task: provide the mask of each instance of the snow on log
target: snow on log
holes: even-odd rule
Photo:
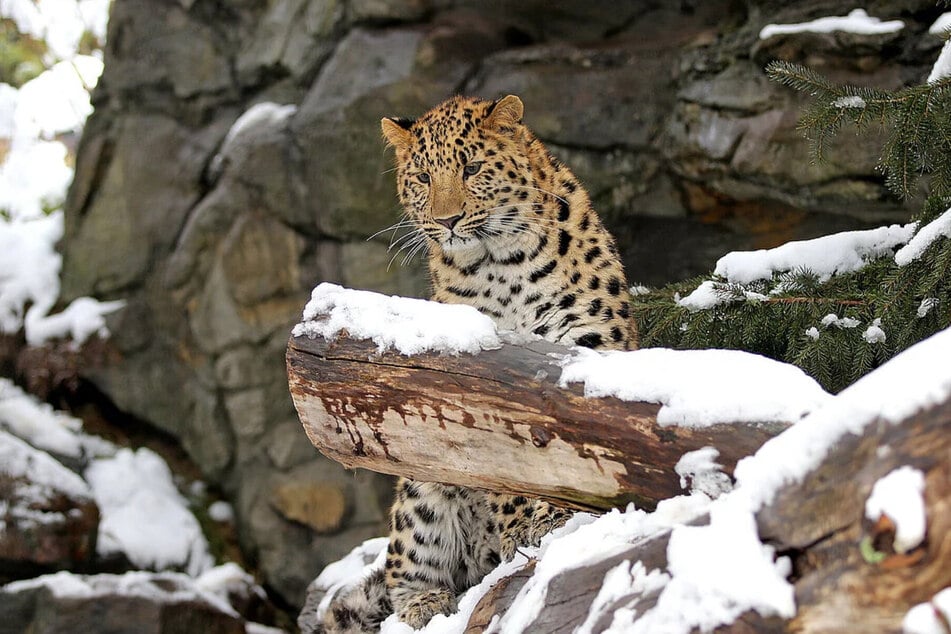
[[[830,398],[816,383],[791,366],[740,352],[651,350],[601,353],[497,333],[491,321],[470,307],[385,296],[323,284],[317,288],[286,350],[290,391],[309,439],[323,454],[345,465],[413,478],[549,498],[582,507],[609,508],[633,501],[645,508],[683,491],[675,466],[684,454],[711,446],[719,451],[718,461],[729,474],[739,458],[751,454],[768,439]]]

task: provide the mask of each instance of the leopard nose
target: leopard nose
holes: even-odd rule
[[[444,218],[434,218],[434,221],[450,230],[463,218],[463,214],[453,216]]]

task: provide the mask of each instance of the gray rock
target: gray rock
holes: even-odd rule
[[[5,431],[0,430],[0,537],[0,579],[22,577],[38,571],[57,569],[73,569],[89,565],[94,559],[99,520],[99,510],[85,482],[75,473],[69,470],[46,453],[33,448]],[[4,620],[0,617],[0,629]]]
[[[102,575],[80,576],[63,572],[27,581],[13,583],[0,587],[0,634],[31,632],[38,634],[57,634],[63,632],[92,632],[106,634],[133,632],[140,634],[179,634],[185,632],[201,632],[205,634],[245,634],[245,621],[227,603],[197,588],[191,578],[183,574],[134,572],[123,575]]]

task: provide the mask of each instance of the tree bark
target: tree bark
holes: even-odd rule
[[[653,508],[657,501],[683,492],[673,467],[684,453],[708,446],[718,448],[723,469],[730,474],[738,459],[751,453],[786,425],[742,423],[697,429],[657,425],[658,404],[627,402],[614,398],[585,398],[579,385],[562,388],[557,383],[561,371],[556,358],[568,354],[570,349],[539,340],[471,355],[450,356],[432,353],[407,357],[394,352],[377,353],[373,343],[340,336],[336,341],[295,337],[288,343],[287,358],[290,390],[308,438],[326,456],[345,465],[412,478],[547,498],[582,508],[605,509],[634,502],[643,508]]]

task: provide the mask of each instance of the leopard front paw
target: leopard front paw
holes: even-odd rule
[[[413,593],[403,598],[396,612],[400,620],[415,629],[420,629],[428,623],[432,617],[438,614],[451,614],[457,610],[455,595],[447,589],[435,588]]]

